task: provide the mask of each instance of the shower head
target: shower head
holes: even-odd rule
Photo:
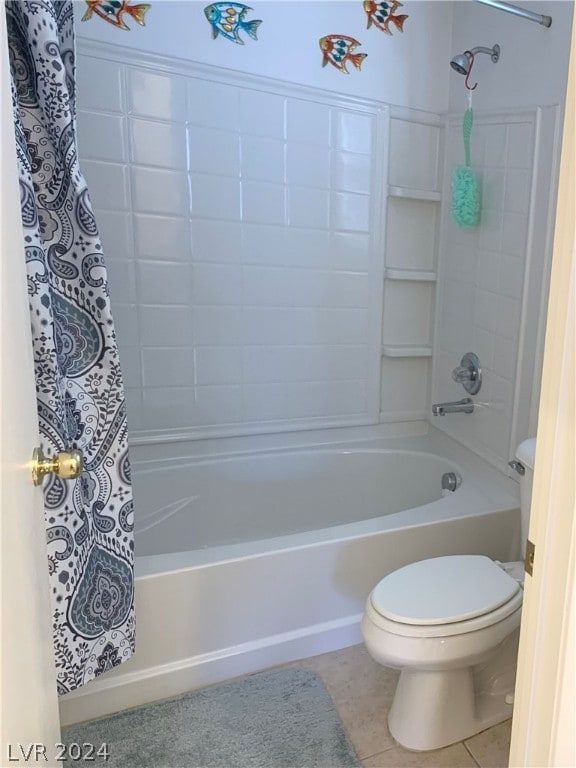
[[[492,62],[497,63],[500,56],[500,46],[496,44],[491,48],[481,47],[481,46],[473,48],[470,52],[466,52],[457,55],[452,58],[450,64],[453,69],[461,75],[466,75],[469,73],[472,59],[470,53],[475,56],[478,53],[484,53],[490,55]]]
[[[468,54],[463,53],[453,57],[450,63],[451,67],[457,72],[462,75],[467,75],[469,71],[470,63],[471,60]]]

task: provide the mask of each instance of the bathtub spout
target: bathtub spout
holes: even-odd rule
[[[463,400],[441,403],[432,404],[432,413],[436,416],[442,416],[449,413],[472,413],[474,410],[474,403],[471,397],[462,399]]]

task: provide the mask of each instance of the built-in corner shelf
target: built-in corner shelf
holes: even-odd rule
[[[441,199],[441,192],[433,190],[417,189],[391,185],[388,189],[388,193],[392,197],[416,200],[439,202]]]
[[[382,354],[384,357],[397,358],[409,358],[432,357],[432,347],[429,345],[382,345]]]
[[[436,282],[436,272],[432,270],[420,270],[396,268],[387,268],[385,270],[385,278],[389,280],[404,281],[427,282]]]

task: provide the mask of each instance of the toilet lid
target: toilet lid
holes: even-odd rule
[[[510,600],[520,589],[518,583],[488,557],[473,555],[439,557],[416,562],[393,572],[380,581],[371,594],[371,601],[374,608],[383,617],[399,623],[421,625],[447,624],[474,618],[493,611]]]

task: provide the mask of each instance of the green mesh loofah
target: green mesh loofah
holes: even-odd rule
[[[480,195],[477,178],[470,166],[470,141],[473,119],[472,109],[466,109],[463,120],[463,133],[465,153],[465,166],[461,166],[454,169],[452,181],[452,202],[451,211],[453,219],[458,226],[471,229],[478,225],[480,213]]]
[[[468,167],[462,166],[454,169],[452,181],[452,206],[451,210],[453,219],[457,225],[463,228],[472,228],[476,227],[479,221],[480,207],[480,201],[479,190],[476,176],[473,170]]]

